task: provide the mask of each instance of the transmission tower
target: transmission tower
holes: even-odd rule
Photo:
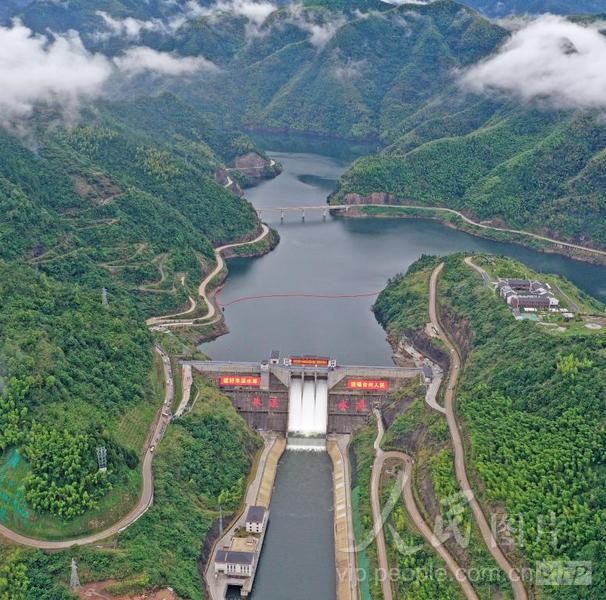
[[[96,449],[99,470],[103,472],[107,471],[107,451],[105,447],[100,447]]]
[[[76,563],[76,559],[72,558],[71,565],[70,588],[75,589],[81,587],[78,572],[78,568]]]
[[[102,305],[104,306],[108,306],[108,295],[107,288],[103,287],[102,290]]]

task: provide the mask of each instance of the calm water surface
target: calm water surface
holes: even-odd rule
[[[275,251],[260,259],[234,259],[229,263],[230,274],[221,297],[230,334],[200,347],[213,358],[232,360],[259,360],[268,356],[271,350],[280,349],[283,355],[302,353],[329,355],[346,364],[391,365],[391,350],[371,311],[372,297],[349,299],[317,299],[292,296],[238,301],[243,298],[272,294],[344,295],[367,294],[380,291],[391,276],[404,271],[423,254],[442,254],[475,250],[511,256],[524,262],[536,270],[560,273],[601,300],[606,300],[606,269],[552,255],[539,253],[519,246],[483,240],[445,227],[436,222],[417,220],[365,220],[330,218],[323,223],[321,215],[308,215],[304,224],[298,215],[290,215],[282,225],[278,214],[268,213],[262,217],[280,232],[281,242]],[[335,583],[331,467],[327,454],[287,452],[280,464],[271,509],[270,523],[253,593],[253,600],[328,600],[335,597]],[[284,173],[247,192],[247,196],[256,207],[322,205],[340,175],[347,167],[352,158],[336,158],[319,154],[274,152],[272,156],[284,165]]]
[[[334,597],[336,586],[336,574],[334,557],[332,473],[332,466],[328,453],[287,451],[280,462],[270,510],[270,519],[261,560],[258,570],[252,596],[254,600],[329,600]]]
[[[508,255],[524,262],[537,270],[560,273],[600,299],[606,300],[606,269],[558,256],[536,252],[516,245],[484,240],[443,226],[436,222],[419,220],[330,218],[324,223],[320,213],[306,216],[306,222],[302,224],[300,214],[288,214],[283,225],[278,213],[265,213],[262,218],[279,231],[282,240],[276,250],[261,259],[237,259],[230,261],[230,274],[220,299],[226,305],[225,314],[230,334],[201,347],[215,359],[257,360],[267,357],[273,349],[281,350],[283,354],[309,353],[334,356],[343,364],[391,364],[391,350],[371,311],[372,297],[349,299],[319,299],[295,297],[248,300],[229,304],[242,298],[273,294],[351,295],[377,292],[384,288],[388,278],[405,270],[423,254],[447,254],[465,250],[474,250]],[[350,161],[318,155],[276,152],[271,155],[283,164],[284,172],[277,178],[248,191],[247,196],[256,207],[279,206],[322,205],[338,177],[347,167]]]

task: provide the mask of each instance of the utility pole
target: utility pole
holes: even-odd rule
[[[105,447],[100,447],[96,449],[99,471],[103,472],[107,472],[107,451]]]
[[[70,589],[76,589],[81,587],[78,572],[78,568],[76,563],[76,559],[72,558],[71,564]]]
[[[222,506],[223,505],[219,504],[220,518],[220,538],[222,538],[224,533],[223,532],[223,523],[222,510]]]

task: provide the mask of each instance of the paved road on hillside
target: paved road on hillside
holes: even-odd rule
[[[136,506],[122,519],[110,527],[98,533],[69,540],[57,541],[50,541],[40,540],[21,535],[0,524],[0,535],[17,544],[47,550],[56,550],[97,543],[119,533],[137,520],[146,512],[153,502],[154,486],[152,466],[155,446],[159,443],[170,420],[170,412],[174,396],[174,385],[170,360],[168,355],[157,345],[156,349],[162,360],[165,379],[165,397],[163,407],[159,410],[146,445],[142,468],[143,488],[140,498]]]
[[[477,265],[477,264],[473,262],[473,257],[466,257],[464,260],[465,264],[475,270],[482,278],[485,283],[488,284],[491,282],[491,278],[485,270]]]
[[[391,451],[385,453],[380,446],[384,432],[384,428],[380,411],[374,410],[377,421],[378,434],[374,444],[375,452],[371,483],[371,494],[374,528],[379,564],[382,573],[386,574],[390,572],[383,528],[384,522],[382,514],[380,499],[380,480],[386,461],[391,460],[397,460],[403,464],[403,471],[400,475],[399,481],[402,492],[406,510],[411,520],[424,538],[440,556],[455,579],[459,584],[467,600],[480,600],[463,570],[445,547],[443,542],[435,536],[418,509],[412,488],[412,473],[414,462],[410,456],[402,452]],[[383,576],[382,581],[383,600],[393,600],[393,592],[390,577]]]
[[[218,247],[215,250],[216,266],[203,280],[200,284],[198,290],[198,294],[201,299],[207,306],[207,312],[204,316],[183,320],[173,320],[176,318],[194,312],[197,305],[196,300],[190,297],[190,307],[186,310],[180,313],[155,317],[153,317],[147,320],[147,325],[151,327],[158,327],[208,325],[218,311],[211,293],[207,291],[209,285],[218,274],[223,270],[225,263],[222,253],[226,250],[233,248],[254,244],[260,242],[269,234],[270,230],[266,224],[262,224],[262,232],[258,237],[250,241],[229,244]]]
[[[381,580],[383,600],[393,600],[392,588],[390,579],[385,575],[389,573],[389,564],[383,527],[384,523],[381,506],[380,495],[380,483],[384,460],[384,452],[380,447],[384,432],[384,427],[381,414],[376,408],[374,412],[376,417],[378,433],[374,443],[375,457],[372,469],[371,486],[371,500],[374,528],[374,533],[377,549],[379,567],[383,575]]]
[[[455,456],[455,472],[459,484],[468,501],[485,543],[488,549],[501,569],[505,572],[511,584],[516,600],[527,600],[528,596],[517,572],[507,559],[495,540],[490,526],[471,488],[466,470],[464,448],[455,414],[455,394],[462,363],[460,352],[457,346],[450,339],[443,328],[439,319],[437,293],[439,279],[445,263],[441,263],[432,273],[430,283],[430,292],[429,305],[430,319],[441,339],[450,351],[451,359],[451,366],[444,396],[444,402],[446,414]]]

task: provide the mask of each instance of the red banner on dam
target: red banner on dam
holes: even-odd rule
[[[381,380],[359,379],[348,379],[347,384],[347,388],[351,390],[383,391],[389,391],[390,384],[388,380]]]
[[[320,357],[291,357],[291,364],[294,366],[315,366],[328,367],[330,362],[330,358]]]
[[[220,377],[220,386],[225,387],[241,386],[242,387],[260,387],[261,382],[261,378],[257,376],[247,376],[228,375]]]

